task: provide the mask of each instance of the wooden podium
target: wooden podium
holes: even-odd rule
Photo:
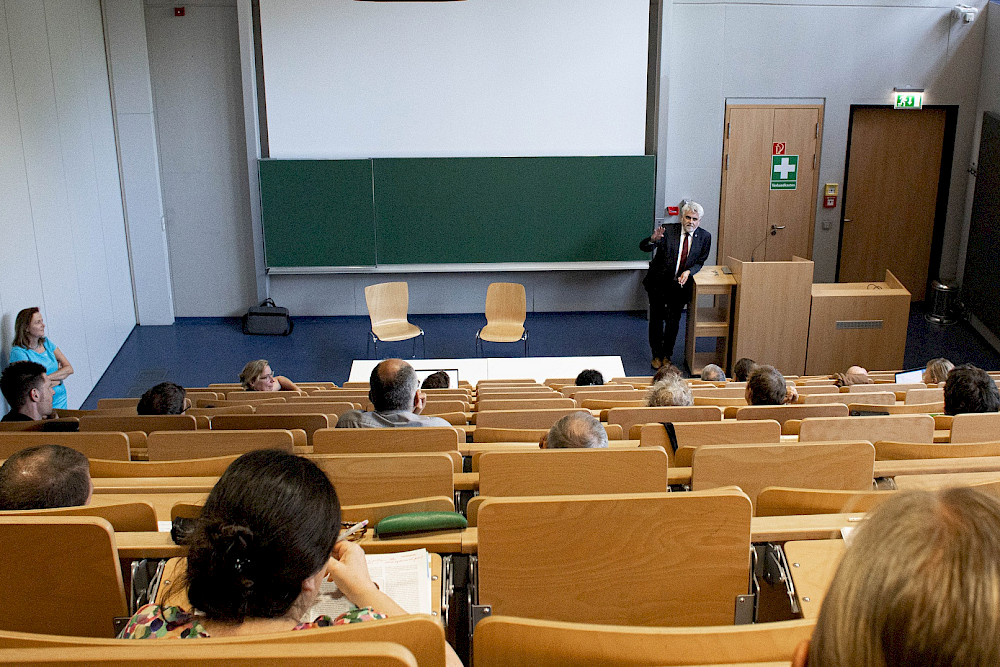
[[[903,365],[911,295],[895,276],[887,270],[884,282],[812,284],[812,310],[809,331],[805,374],[814,375],[841,372],[853,364],[872,369],[901,369]]]
[[[711,363],[716,364],[725,369],[729,368],[729,343],[733,302],[733,291],[736,281],[730,273],[726,273],[723,266],[703,266],[701,270],[693,276],[694,283],[691,299],[688,305],[687,332],[685,343],[685,356],[688,367],[693,375],[699,375],[704,366]],[[708,352],[696,352],[698,338],[715,338],[715,350]],[[711,306],[699,306],[699,297],[712,297]]]
[[[809,334],[810,306],[814,265],[812,261],[796,257],[792,261],[778,262],[745,262],[729,257],[727,261],[737,284],[733,320],[732,362],[746,356],[759,363],[772,365],[785,375],[803,375],[806,371],[807,343]]]

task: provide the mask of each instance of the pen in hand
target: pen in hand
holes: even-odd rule
[[[339,541],[347,539],[352,535],[359,531],[364,529],[369,523],[367,519],[353,525],[339,536],[336,541]]]

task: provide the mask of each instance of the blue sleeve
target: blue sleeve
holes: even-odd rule
[[[22,361],[29,360],[28,356],[28,352],[26,348],[18,346],[13,346],[10,353],[9,363],[13,363],[18,361]]]
[[[57,345],[47,337],[44,342],[44,347],[47,353],[54,358],[54,352],[57,347]]]

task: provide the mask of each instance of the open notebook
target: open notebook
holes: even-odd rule
[[[431,614],[432,608],[431,602],[432,591],[430,565],[430,555],[424,548],[405,552],[384,554],[367,554],[366,559],[370,575],[379,588],[394,600],[409,613]],[[316,602],[305,618],[312,619],[324,614],[335,617],[356,607],[339,590],[333,582],[324,581]]]

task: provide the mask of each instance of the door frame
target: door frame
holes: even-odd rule
[[[937,198],[936,202],[925,295],[931,295],[931,282],[936,279],[940,269],[944,231],[946,223],[952,173],[959,105],[924,105],[923,109],[945,111],[945,120]],[[843,190],[840,203],[838,246],[836,264],[835,282],[840,282],[840,272],[842,253],[846,199],[849,186],[849,174],[854,113],[858,109],[894,109],[893,105],[853,104],[850,107],[845,159]],[[898,113],[908,113],[904,109]]]

